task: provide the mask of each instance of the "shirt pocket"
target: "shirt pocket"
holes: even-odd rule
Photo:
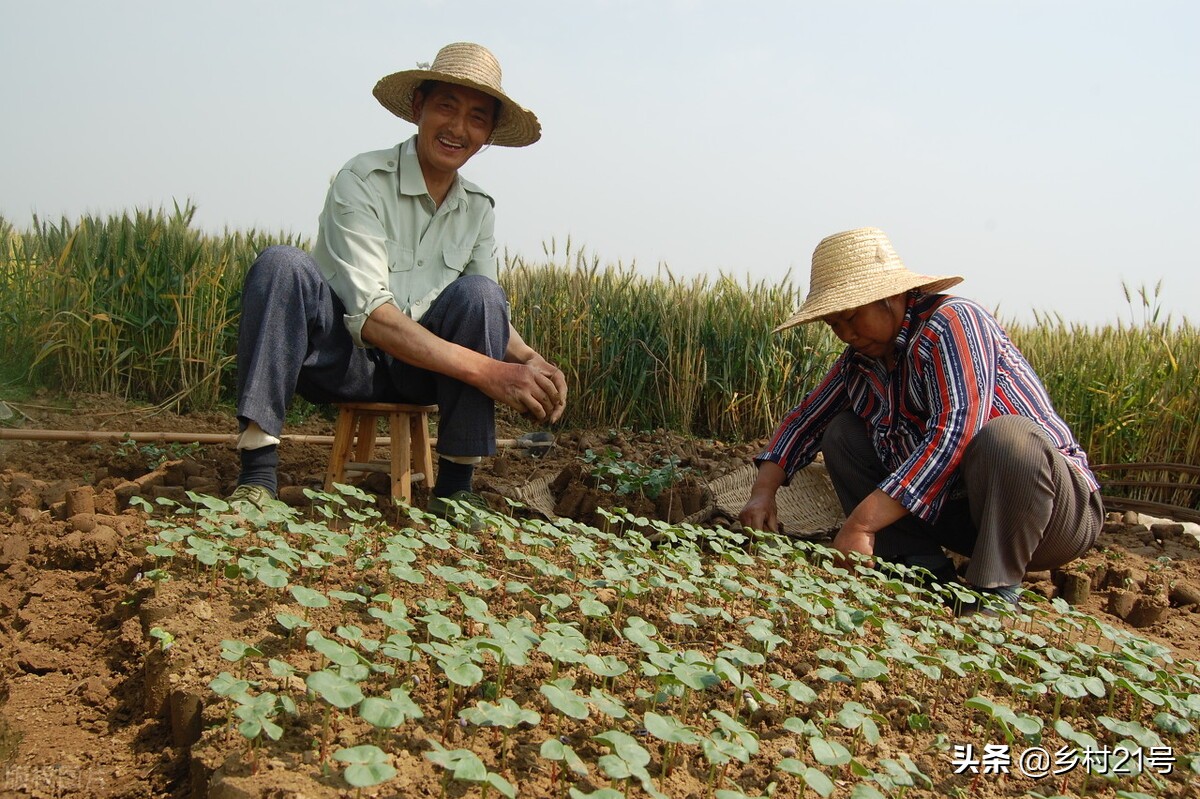
[[[443,248],[443,258],[447,267],[455,272],[462,273],[471,258],[473,250],[469,247],[466,248],[447,246]]]
[[[415,260],[415,251],[411,248],[403,247],[399,243],[389,239],[386,241],[389,272],[409,272],[414,268]]]

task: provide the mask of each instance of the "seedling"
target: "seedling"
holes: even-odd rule
[[[349,785],[358,789],[355,796],[361,796],[361,788],[375,786],[393,778],[398,773],[391,763],[391,759],[384,751],[373,745],[360,745],[355,747],[339,750],[332,755],[335,760],[349,764],[343,773],[343,777]]]
[[[472,751],[465,749],[448,750],[437,742],[429,739],[432,751],[425,753],[424,757],[447,771],[447,779],[452,779],[481,784],[483,797],[486,799],[489,787],[493,787],[508,799],[515,799],[516,793],[515,787],[500,775],[489,771],[483,761]],[[443,795],[447,787],[443,782]]]
[[[697,745],[701,744],[701,739],[696,733],[694,729],[684,724],[674,717],[661,715],[653,712],[647,712],[643,717],[643,724],[648,733],[664,742],[663,761],[663,773],[665,777],[670,775],[675,747],[680,744]]]
[[[610,753],[599,757],[598,767],[611,779],[625,781],[627,787],[630,779],[637,778],[643,789],[655,799],[666,799],[665,795],[656,789],[646,767],[651,761],[650,753],[631,736],[618,730],[610,730],[604,733],[592,736],[592,739],[610,746]]]
[[[522,725],[537,726],[542,718],[538,712],[522,708],[514,701],[506,696],[495,704],[484,701],[461,711],[458,716],[470,724],[478,726],[500,727],[502,731],[502,739],[500,751],[502,769],[506,763],[508,738],[510,731]]]
[[[174,644],[175,638],[173,634],[159,627],[154,627],[149,632],[150,637],[158,641],[158,647],[161,652],[166,652],[171,649]]]

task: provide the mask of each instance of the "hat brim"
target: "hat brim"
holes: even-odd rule
[[[432,70],[417,69],[397,72],[381,78],[374,87],[373,94],[382,105],[397,116],[410,122],[416,123],[412,105],[413,92],[422,83],[429,80],[458,85],[477,90],[497,99],[502,104],[500,118],[488,142],[500,146],[518,147],[526,146],[539,140],[541,136],[541,126],[536,116],[504,94],[491,87],[459,76]]]
[[[773,329],[776,333],[798,325],[821,320],[826,316],[866,305],[879,300],[916,289],[928,293],[939,293],[962,282],[963,276],[927,276],[905,271],[887,282],[874,279],[871,285],[847,283],[825,289],[819,293],[812,291],[794,315]]]

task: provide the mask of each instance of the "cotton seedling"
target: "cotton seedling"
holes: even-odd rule
[[[816,691],[800,680],[787,679],[777,673],[770,673],[768,677],[771,687],[784,692],[795,702],[806,705],[815,701],[818,695]]]
[[[850,731],[855,732],[869,745],[874,746],[881,740],[878,723],[886,723],[886,718],[856,701],[851,701],[844,704],[835,716],[835,720],[838,725]]]
[[[361,796],[361,789],[365,787],[373,787],[391,779],[398,773],[392,765],[390,755],[373,745],[360,745],[334,752],[333,757],[337,761],[348,764],[343,774],[343,778],[351,786],[357,788],[356,796]]]
[[[618,698],[598,687],[591,687],[588,700],[590,704],[603,714],[617,720],[625,718],[629,715],[628,711],[622,701]]]
[[[404,663],[415,663],[421,660],[420,654],[411,638],[406,633],[394,633],[386,638],[380,645],[378,652],[379,655]]]
[[[539,691],[560,715],[555,730],[556,734],[561,730],[562,722],[562,716],[582,721],[587,719],[590,714],[586,697],[574,690],[575,679],[570,677],[563,677],[541,685]]]
[[[744,743],[745,739],[741,736],[730,732],[723,727],[718,727],[707,735],[702,737],[700,743],[702,755],[709,764],[708,786],[711,791],[715,787],[719,766],[724,767],[734,760],[747,764],[751,757],[757,752],[758,746],[756,737],[753,744],[753,751]]]
[[[291,614],[281,612],[276,614],[275,618],[277,622],[287,633],[287,646],[291,648],[295,631],[302,628],[311,627],[310,623],[304,619]]]
[[[675,749],[679,744],[692,745],[700,745],[701,739],[695,730],[672,716],[662,715],[652,712],[648,712],[643,715],[643,726],[648,733],[664,742],[662,761],[663,777],[669,776],[672,768]]]
[[[458,642],[454,644],[445,644],[437,642],[418,644],[418,649],[426,652],[432,656],[449,683],[442,716],[443,728],[443,739],[447,735],[460,688],[469,689],[483,681],[484,672],[474,661],[479,656],[474,646],[465,642]]]
[[[565,767],[577,775],[585,778],[589,776],[590,772],[587,765],[574,749],[556,737],[544,741],[541,745],[539,751],[540,757],[552,762],[551,781],[552,791],[558,783],[559,773],[558,763],[562,763]]]
[[[480,651],[491,653],[497,662],[497,674],[495,682],[499,692],[504,690],[506,675],[510,668],[526,666],[529,662],[529,652],[543,640],[533,631],[531,623],[527,619],[517,616],[504,623],[494,620],[489,624],[490,636],[476,638],[475,643]]]
[[[1123,736],[1135,742],[1136,746],[1129,747],[1130,751],[1136,748],[1147,749],[1164,747],[1164,743],[1159,735],[1138,722],[1130,720],[1121,720],[1102,715],[1096,719],[1103,727],[1116,735]]]
[[[852,763],[853,756],[849,749],[838,741],[821,736],[811,736],[808,741],[810,750],[815,760],[822,765],[835,768]]]
[[[542,595],[543,601],[539,608],[539,612],[542,617],[551,620],[556,620],[574,605],[574,600],[570,594],[559,592]]]
[[[1165,711],[1161,711],[1154,716],[1153,721],[1154,725],[1164,732],[1177,736],[1184,736],[1192,732],[1194,728],[1190,722],[1171,713]]]
[[[824,798],[831,796],[835,789],[832,779],[823,772],[795,758],[782,758],[775,766],[784,773],[790,774],[802,780],[806,786],[814,791],[820,796]]]
[[[1059,719],[1064,698],[1068,699],[1077,700],[1089,695],[1099,698],[1104,697],[1107,692],[1106,686],[1097,676],[1082,676],[1053,671],[1048,671],[1041,674],[1041,678],[1044,684],[1054,696],[1054,704],[1050,720],[1055,721]]]
[[[619,730],[611,730],[590,737],[610,747],[610,753],[602,756],[598,760],[598,765],[602,772],[611,779],[625,782],[627,796],[629,780],[637,778],[644,791],[656,799],[665,799],[665,795],[656,789],[646,767],[651,761],[651,755],[635,738]]]
[[[510,698],[502,697],[497,704],[482,701],[473,706],[460,711],[459,717],[468,723],[480,727],[492,727],[501,728],[502,738],[500,749],[501,763],[502,768],[506,765],[509,735],[512,730],[524,725],[535,728],[541,721],[541,715],[535,711],[523,708]]]
[[[761,691],[752,676],[745,671],[739,669],[732,663],[721,657],[717,657],[714,662],[713,671],[722,679],[729,682],[734,690],[735,694],[733,709],[735,716],[739,714],[744,704],[751,714],[758,710],[761,704],[778,705],[778,700],[774,697]]]
[[[463,633],[460,625],[440,612],[431,612],[418,618],[418,620],[424,622],[427,635],[426,642],[435,639],[446,642],[455,641],[462,638]]]
[[[199,534],[193,534],[186,537],[187,548],[183,551],[208,568],[212,581],[211,589],[215,589],[219,578],[223,571],[221,564],[231,561],[235,555],[235,551],[223,541],[219,540],[213,541]]]
[[[310,673],[304,681],[308,690],[328,704],[323,714],[320,741],[321,747],[320,758],[322,762],[326,760],[330,729],[334,709],[349,710],[359,705],[366,698],[356,682],[345,677],[340,673],[326,669]]]
[[[368,615],[378,620],[390,629],[400,633],[407,633],[413,630],[414,626],[407,616],[407,608],[402,600],[389,597],[383,601],[383,606],[372,606],[367,609]]]
[[[1162,693],[1158,692],[1125,677],[1119,677],[1116,682],[1116,687],[1124,688],[1134,696],[1134,715],[1141,715],[1145,704],[1149,704],[1155,707],[1160,707],[1167,703]]]
[[[408,721],[424,718],[424,714],[405,688],[392,688],[387,697],[366,697],[359,705],[357,709],[359,717],[377,729],[393,729]]]
[[[658,633],[657,627],[641,617],[633,616],[628,619],[622,634],[625,639],[638,647],[646,654],[664,651],[664,645],[654,640]]]
[[[247,696],[254,684],[246,680],[236,678],[227,672],[222,672],[209,682],[209,689],[226,700],[226,717],[224,726],[227,737],[232,725],[233,711],[239,697]]]
[[[714,670],[714,664],[701,653],[693,650],[680,652],[672,651],[649,654],[643,665],[643,674],[656,678],[659,696],[682,695],[680,715],[686,722],[692,693],[703,691],[720,683],[721,679]]]
[[[372,654],[377,650],[380,644],[378,640],[366,636],[363,630],[355,625],[338,625],[335,629],[335,635],[348,643],[352,647],[363,650],[366,654]]]
[[[880,760],[878,764],[883,770],[872,772],[869,778],[884,788],[888,795],[904,796],[908,789],[913,788],[919,783],[927,789],[932,790],[934,786],[930,777],[923,773],[908,755],[902,753],[895,759],[887,758]],[[856,794],[851,799],[856,799],[860,794]]]
[[[330,602],[326,595],[318,591],[299,585],[294,585],[289,588],[289,591],[297,603],[305,608],[303,620],[308,623],[310,610],[329,607]]]
[[[169,632],[159,627],[150,628],[149,636],[157,641],[159,650],[164,653],[168,651],[173,647],[175,640],[175,636]]]
[[[283,728],[273,720],[281,710],[296,715],[296,707],[290,699],[267,692],[255,695],[242,692],[232,696],[237,705],[233,712],[241,721],[238,727],[239,733],[246,739],[252,762],[257,764],[256,752],[261,743],[261,736],[265,734],[270,740],[276,741],[282,737]]]
[[[249,659],[263,656],[263,652],[258,648],[240,641],[232,640],[222,640],[220,658],[231,663],[240,664],[240,675],[245,678]]]
[[[761,652],[738,645],[729,644],[718,652],[718,659],[731,662],[742,668],[757,668],[766,664],[766,656]]]
[[[447,776],[443,783],[443,796],[445,796],[447,787],[446,783],[451,779],[466,782],[481,784],[483,799],[486,799],[489,788],[494,788],[508,799],[515,799],[516,793],[515,787],[500,775],[489,771],[481,759],[471,750],[463,749],[449,750],[434,740],[427,739],[433,750],[424,754],[425,758],[444,769]]]
[[[1015,742],[1014,729],[1022,734],[1026,739],[1036,743],[1040,740],[1043,723],[1039,718],[1014,711],[1011,707],[991,700],[986,697],[976,695],[963,703],[966,707],[983,711],[987,714],[990,724],[999,728],[1005,739],[1010,745]]]
[[[329,639],[316,630],[310,630],[306,637],[306,644],[317,652],[327,661],[338,666],[345,667],[354,666],[364,662],[362,656],[351,647],[340,642]]]

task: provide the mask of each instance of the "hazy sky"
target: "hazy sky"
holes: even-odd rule
[[[504,67],[504,88],[543,122],[543,140],[529,148],[483,150],[463,171],[497,198],[497,240],[508,251],[538,258],[551,237],[649,271],[664,261],[677,276],[720,273],[807,285],[811,252],[823,235],[868,224],[885,228],[907,266],[919,272],[966,275],[959,289],[1011,319],[1030,320],[1035,309],[1089,324],[1132,318],[1121,288],[1161,285],[1163,310],[1200,321],[1200,3],[1184,1],[929,0],[925,2],[774,2],[682,0],[290,2],[73,2],[0,0],[0,213],[21,228],[36,214],[53,219],[194,201],[203,227],[284,230],[312,237],[329,179],[354,153],[394,145],[415,131],[376,103],[370,89],[382,75],[432,60],[442,43],[467,40],[488,45]]]

